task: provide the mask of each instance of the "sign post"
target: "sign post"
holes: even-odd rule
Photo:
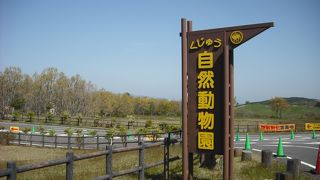
[[[233,164],[234,134],[233,130],[234,120],[233,106],[234,102],[234,73],[233,50],[240,45],[267,29],[273,26],[273,23],[268,23],[240,26],[215,29],[198,31],[192,31],[191,22],[187,33],[183,24],[186,20],[182,18],[182,32],[181,34],[182,40],[183,90],[182,106],[183,116],[183,175],[184,179],[192,179],[192,162],[191,153],[218,154],[223,155],[224,159],[223,174],[223,179],[233,179]]]

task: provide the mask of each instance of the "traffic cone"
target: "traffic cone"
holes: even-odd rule
[[[246,137],[245,146],[245,150],[251,150],[251,147],[249,135],[250,134],[246,133]]]
[[[236,136],[236,140],[237,142],[240,141],[239,132],[237,132]]]
[[[295,136],[293,131],[291,131],[291,140],[294,140]]]
[[[317,159],[315,172],[316,174],[320,174],[320,146],[319,144]]]
[[[280,136],[278,144],[277,153],[276,157],[277,156],[278,157],[285,157],[282,143],[282,137]]]
[[[31,133],[34,134],[35,132],[35,128],[36,127],[32,126],[32,130]]]
[[[259,141],[263,141],[264,140],[263,135],[261,130],[260,133]]]
[[[312,139],[316,139],[316,135],[315,130],[313,130],[312,137]]]

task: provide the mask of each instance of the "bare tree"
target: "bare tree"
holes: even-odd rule
[[[275,97],[270,100],[271,109],[275,112],[276,116],[276,117],[281,119],[282,117],[282,112],[289,107],[288,102],[284,99],[280,97]]]

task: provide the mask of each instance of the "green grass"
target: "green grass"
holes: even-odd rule
[[[251,103],[245,105],[239,106],[235,108],[235,115],[236,119],[252,119],[252,120],[256,119],[266,121],[280,122],[297,123],[303,123],[308,121],[311,122],[320,122],[320,108],[315,106],[299,104],[290,104],[288,108],[289,109],[284,110],[281,119],[279,118],[275,118],[275,114],[272,110],[270,106],[264,103]]]
[[[0,169],[6,169],[6,162],[10,160],[16,161],[18,166],[26,164],[37,163],[49,160],[63,158],[68,150],[64,149],[58,149],[40,148],[24,146],[4,146],[0,145],[1,156],[0,157]],[[95,177],[105,175],[105,156],[74,162],[74,179],[92,179]],[[18,179],[47,179],[51,180],[60,179],[65,179],[65,165],[60,165],[58,166],[50,167],[18,174]],[[130,152],[118,153],[113,155],[113,171],[117,172],[131,169],[138,165],[138,151],[134,151]],[[163,159],[163,147],[145,149],[145,163],[157,162]],[[162,177],[163,164],[158,167],[149,169],[145,173],[146,177]],[[172,156],[181,154],[181,147],[177,145],[170,147],[170,153]],[[83,154],[93,152],[95,150],[73,150],[75,154]],[[137,175],[135,174],[116,178],[119,179],[137,179]],[[181,161],[171,164],[172,169],[180,169],[175,166],[181,166]]]
[[[0,169],[5,169],[7,161],[12,160],[16,161],[18,165],[34,163],[65,157],[67,150],[65,149],[57,149],[41,148],[22,146],[0,146],[1,155],[0,158]],[[236,180],[274,179],[276,172],[284,171],[285,167],[284,165],[274,160],[271,170],[262,167],[259,162],[260,156],[255,153],[253,157],[254,161],[247,162],[249,161],[241,162],[240,157],[234,158],[234,176]],[[104,175],[105,171],[105,156],[74,162],[74,179],[92,179],[95,177]],[[56,166],[17,174],[18,179],[26,180],[29,179],[49,179],[47,180],[65,179],[65,165]],[[113,155],[113,171],[118,172],[124,170],[130,169],[138,165],[138,151],[133,151],[131,152],[119,153]],[[197,155],[195,155],[194,166],[194,178],[199,180],[222,179],[222,156],[218,156],[219,161],[214,169],[199,168],[200,165],[199,160]],[[163,159],[163,147],[159,147],[145,150],[145,162],[148,163],[159,161]],[[170,163],[170,179],[182,179],[182,161],[180,160]],[[145,175],[146,179],[163,179],[163,165],[146,170]],[[175,155],[181,154],[181,145],[175,145],[170,147],[170,155],[174,156]],[[134,174],[116,178],[117,179],[129,180],[137,179],[137,174]],[[93,152],[95,150],[73,150],[75,154],[81,154]],[[303,173],[299,179],[308,179]]]

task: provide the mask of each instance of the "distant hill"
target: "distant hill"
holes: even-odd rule
[[[311,99],[300,97],[291,97],[287,98],[283,98],[288,102],[289,106],[283,113],[282,121],[294,122],[298,122],[313,121],[320,122],[320,107],[316,106],[320,101],[316,99]],[[237,106],[235,109],[235,115],[236,119],[241,119],[246,118],[253,119],[251,118],[258,119],[275,119],[280,120],[275,118],[275,114],[272,110],[270,104],[270,100],[265,100],[267,101],[255,102],[249,103]]]
[[[315,99],[311,99],[302,97],[290,97],[288,98],[282,98],[284,99],[291,105],[303,105],[312,106],[316,105],[317,102],[320,102],[320,100]],[[270,104],[270,101],[272,100],[265,100],[267,101],[255,102],[250,103],[252,104]]]

